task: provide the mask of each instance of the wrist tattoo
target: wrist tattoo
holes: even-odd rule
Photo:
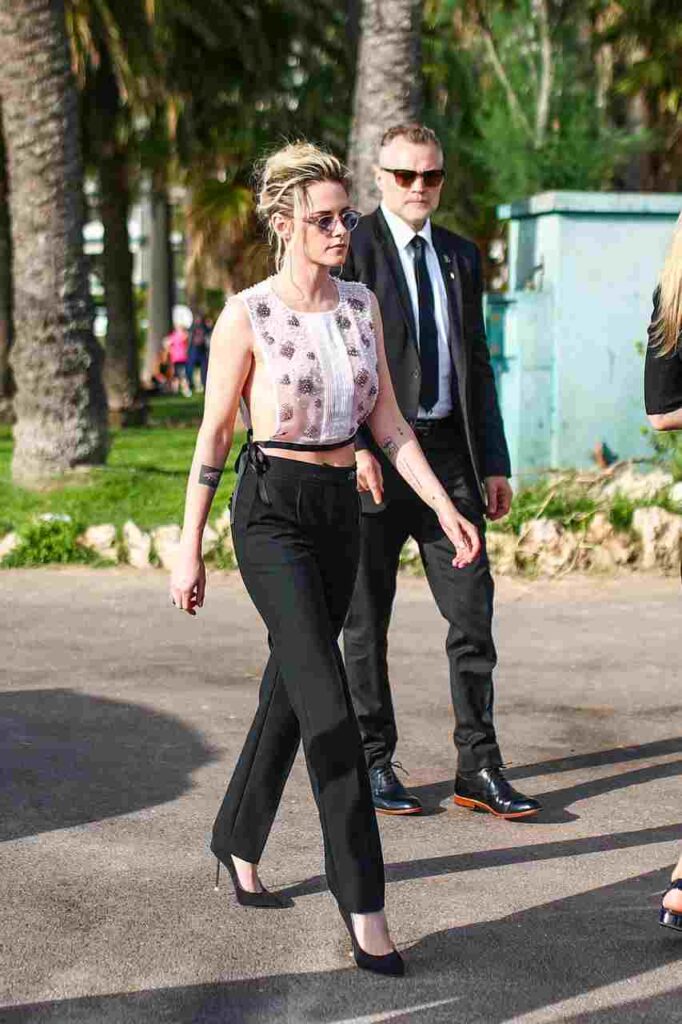
[[[199,474],[199,483],[204,485],[214,490],[218,487],[222,474],[222,470],[220,469],[204,465],[202,465]]]

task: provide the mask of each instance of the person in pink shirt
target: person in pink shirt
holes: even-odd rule
[[[186,372],[189,343],[188,333],[182,326],[176,325],[174,329],[163,341],[173,368],[173,379],[171,385],[174,394],[180,390],[185,396],[189,396],[190,392],[187,382]]]

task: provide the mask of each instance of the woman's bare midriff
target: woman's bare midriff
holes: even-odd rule
[[[337,449],[321,451],[299,451],[276,448],[270,448],[265,444],[258,445],[264,453],[273,457],[282,458],[319,465],[325,465],[344,468],[355,466],[355,452],[353,444],[349,444]]]

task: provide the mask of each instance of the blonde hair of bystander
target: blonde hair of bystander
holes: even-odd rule
[[[665,356],[678,348],[682,331],[682,214],[680,214],[660,277],[658,304],[658,314],[650,329],[650,338],[653,345],[659,349],[658,356]]]

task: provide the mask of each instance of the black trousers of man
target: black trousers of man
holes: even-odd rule
[[[455,719],[454,740],[459,757],[458,771],[466,773],[502,764],[493,723],[493,671],[497,658],[491,629],[494,586],[485,549],[483,505],[459,429],[450,420],[415,429],[429,463],[460,511],[479,528],[484,546],[477,562],[461,570],[452,566],[454,549],[433,512],[400,480],[383,510],[362,515],[360,565],[344,631],[344,651],[348,679],[369,768],[385,766],[392,760],[397,742],[397,730],[389,683],[387,663],[387,634],[396,590],[400,551],[411,535],[418,544],[427,579],[439,610],[449,624],[446,647],[450,671],[450,686]]]

